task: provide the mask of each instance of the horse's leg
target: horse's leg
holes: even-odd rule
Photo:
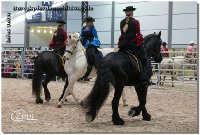
[[[73,92],[73,87],[77,79],[77,77],[73,76],[74,77],[69,77],[69,81],[68,82],[69,84],[66,90],[65,90],[63,98],[61,99],[57,106],[57,108],[61,108],[63,104],[64,103],[67,96],[67,94],[68,96],[70,92],[71,93],[73,97],[77,102],[78,100],[75,96]]]
[[[81,101],[78,97],[77,99],[76,97],[73,90],[74,85],[76,82],[78,78],[76,75],[74,76],[73,76],[69,82],[70,85],[67,87],[69,87],[69,91],[68,95],[71,94],[74,99],[77,103],[81,103]]]
[[[122,96],[123,106],[128,106],[128,104],[126,102],[126,95],[124,90],[122,93]],[[131,87],[130,86],[130,88],[131,88]]]
[[[165,75],[163,78],[163,84],[161,85],[164,85],[166,77]]]
[[[123,125],[124,124],[124,120],[121,118],[120,117],[118,111],[119,101],[122,94],[122,93],[124,86],[115,86],[115,90],[114,95],[112,102],[112,108],[113,112],[112,117],[112,121],[114,125]]]
[[[48,103],[51,98],[50,92],[49,91],[47,87],[48,83],[52,80],[53,77],[52,76],[48,76],[48,74],[44,81],[42,81],[42,85],[44,89],[45,97],[45,99]]]
[[[60,102],[63,97],[66,90],[68,86],[68,77],[66,77],[64,88],[62,93],[59,99]],[[70,93],[69,92],[69,94],[70,94]]]
[[[135,87],[136,92],[138,96],[139,104],[139,106],[131,108],[130,112],[129,110],[129,115],[134,116],[132,117],[137,116],[141,113],[142,110],[143,121],[144,120],[150,121],[149,120],[151,119],[151,115],[147,112],[145,105],[146,105],[146,101],[147,91],[148,87],[144,85],[140,85],[139,87]]]
[[[142,114],[143,120],[150,121],[151,119],[151,115],[148,113],[145,105],[146,105],[147,92],[148,88],[147,86],[143,86],[142,90],[140,89],[136,90],[140,98],[139,99],[140,104],[138,105],[142,107]]]

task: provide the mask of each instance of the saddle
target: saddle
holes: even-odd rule
[[[64,67],[65,62],[63,57],[61,55],[57,54],[61,59],[62,65]]]

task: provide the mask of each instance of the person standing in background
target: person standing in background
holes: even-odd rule
[[[162,57],[169,57],[169,54],[167,46],[166,48],[167,43],[165,42],[163,42],[161,48]]]
[[[190,41],[190,42],[187,48],[186,53],[186,57],[191,58],[195,57],[194,56],[194,50],[193,45],[194,47],[194,41]]]

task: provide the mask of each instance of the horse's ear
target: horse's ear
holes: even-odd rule
[[[161,30],[158,34],[159,39],[161,36]]]

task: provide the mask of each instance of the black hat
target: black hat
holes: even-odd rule
[[[163,42],[162,45],[165,46],[168,44],[165,42]]]
[[[55,22],[59,24],[59,25],[63,25],[67,23],[63,20],[59,20]]]
[[[123,10],[124,12],[129,11],[135,11],[137,9],[132,7],[134,6],[129,6],[124,9]]]
[[[91,17],[86,17],[85,20],[87,22],[95,22],[95,19]]]

